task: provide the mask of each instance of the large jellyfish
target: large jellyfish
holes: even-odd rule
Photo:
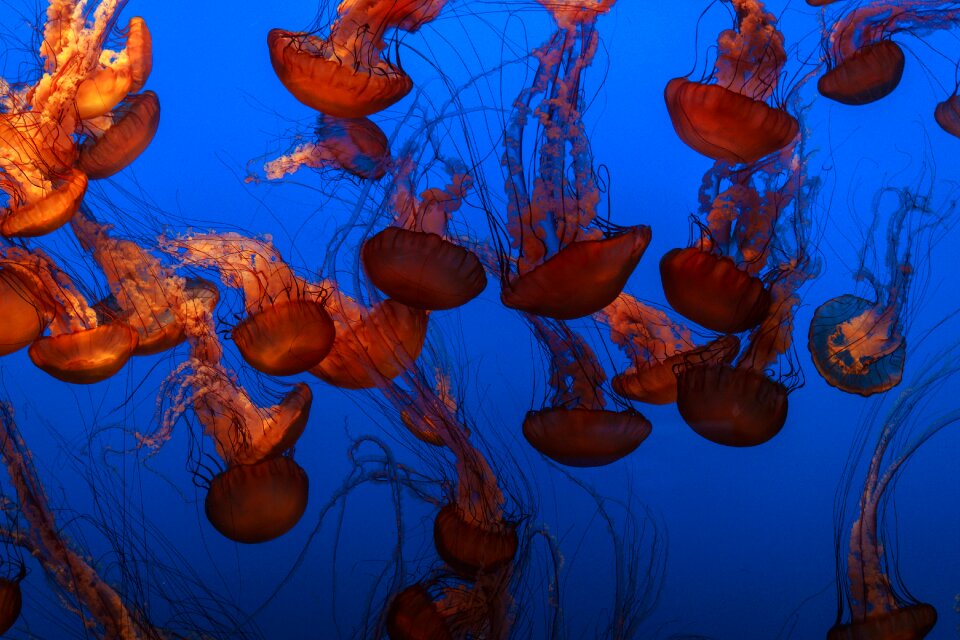
[[[589,142],[581,114],[584,107],[583,74],[592,61],[600,39],[595,27],[598,16],[608,11],[614,2],[542,2],[559,27],[550,40],[532,52],[537,65],[532,85],[516,98],[506,130],[502,163],[506,173],[507,215],[510,246],[518,252],[516,259],[501,256],[501,299],[506,306],[533,314],[559,319],[571,319],[592,314],[616,299],[649,244],[651,233],[648,226],[621,228],[596,219],[600,193]],[[528,122],[533,116],[538,124],[535,173],[525,169],[524,148]],[[527,183],[529,172],[534,174],[532,188]],[[531,105],[538,96],[541,100],[534,109]]]
[[[818,81],[818,91],[825,97],[847,105],[865,105],[876,101],[888,95],[898,86],[903,74],[905,59],[903,51],[891,38],[898,33],[905,32],[918,36],[935,30],[952,28],[960,16],[960,5],[954,0],[878,0],[860,6],[842,17],[826,29],[823,45],[825,51],[827,71]]]
[[[862,490],[849,534],[847,558],[843,559],[841,540],[836,544],[838,573],[842,573],[845,562],[847,581],[838,580],[839,589],[836,624],[827,633],[828,640],[870,640],[892,638],[907,640],[921,640],[933,629],[937,621],[937,613],[934,607],[905,596],[890,553],[890,546],[885,544],[881,524],[884,512],[897,479],[914,453],[939,431],[960,423],[960,411],[953,410],[930,417],[925,415],[930,397],[947,391],[956,382],[958,371],[958,349],[955,345],[919,370],[923,372],[909,389],[898,397],[883,421],[867,469]],[[839,522],[846,522],[845,494],[838,497]],[[869,424],[853,455],[866,451]],[[856,466],[852,465],[847,469],[846,487],[850,487]],[[876,419],[877,410],[870,419]]]
[[[752,163],[788,145],[796,137],[799,127],[797,120],[782,108],[770,106],[766,102],[776,89],[786,60],[783,35],[776,28],[776,19],[759,0],[732,0],[737,15],[736,28],[722,31],[718,39],[718,53],[716,65],[711,77],[697,83],[682,77],[673,79],[667,84],[664,94],[669,114],[675,130],[683,142],[703,155],[731,164]]]
[[[279,79],[292,95],[306,105],[323,113],[340,118],[360,118],[381,111],[403,98],[413,88],[412,80],[402,69],[381,56],[387,46],[385,37],[388,30],[397,29],[412,33],[438,16],[447,0],[343,0],[337,8],[337,17],[326,38],[311,34],[274,29],[269,32],[267,39],[272,65]]]

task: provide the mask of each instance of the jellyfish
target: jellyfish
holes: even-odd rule
[[[31,275],[29,268],[21,266],[15,261],[10,261],[0,258],[0,306],[4,314],[4,322],[0,328],[0,356],[10,354],[27,346],[39,338],[52,319],[52,306],[46,299],[45,290],[38,288],[38,283]]]
[[[274,71],[286,89],[302,103],[322,113],[339,118],[361,118],[378,112],[401,100],[413,87],[412,79],[401,69],[381,56],[386,47],[385,34],[393,28],[412,33],[438,16],[447,0],[406,1],[384,0],[345,0],[338,6],[336,19],[327,38],[312,34],[274,29],[269,32],[267,42]]]
[[[935,111],[935,120],[944,131],[956,137],[960,138],[960,96],[956,94],[937,104]]]
[[[740,351],[740,342],[736,336],[728,335],[717,338],[700,347],[695,345],[689,329],[671,320],[665,312],[643,303],[626,293],[621,293],[615,301],[596,315],[609,326],[611,339],[631,358],[631,365],[613,378],[611,385],[614,391],[622,397],[651,404],[669,404],[677,401],[677,384],[674,367],[696,360],[730,363]]]
[[[248,238],[236,233],[219,234],[197,234],[162,241],[160,247],[190,264],[219,270],[225,285],[243,290],[247,316],[232,331],[233,340],[246,361],[257,370],[270,375],[284,376],[303,372],[318,364],[330,352],[334,339],[334,325],[325,307],[325,290],[300,279],[283,260],[268,238],[263,240]]]
[[[78,168],[90,179],[102,179],[110,177],[130,165],[150,144],[159,126],[160,112],[159,98],[151,90],[128,97],[113,110],[106,123],[107,128],[94,130],[92,124],[87,125],[89,134],[79,147]]]
[[[412,181],[413,159],[405,158],[394,176],[395,189],[391,205],[396,214],[395,223],[365,241],[361,250],[361,258],[365,273],[375,286],[392,299],[411,307],[427,310],[444,310],[461,306],[480,294],[486,286],[486,276],[480,260],[475,253],[448,239],[447,228],[449,216],[460,207],[471,180],[466,174],[454,172],[446,189],[433,188],[421,192],[419,203],[407,183]]]
[[[366,118],[340,118],[321,113],[318,117],[315,132],[316,141],[298,145],[294,150],[265,164],[266,177],[271,180],[278,180],[297,171],[302,167],[321,169],[329,167],[345,171],[361,179],[378,180],[384,176],[391,162],[387,137],[378,125]]]
[[[508,230],[511,247],[519,252],[516,260],[501,255],[501,301],[509,308],[557,319],[572,319],[592,314],[616,299],[650,242],[651,229],[644,225],[622,228],[596,220],[600,193],[588,139],[581,114],[584,98],[581,84],[585,70],[590,66],[600,40],[595,27],[596,18],[610,10],[613,2],[540,2],[551,14],[558,27],[551,39],[531,53],[537,65],[532,85],[522,91],[515,101],[504,137],[505,148],[501,162],[506,175]],[[537,164],[532,189],[528,187],[524,158],[524,140],[531,115],[538,124],[536,156]],[[539,95],[540,101],[535,108],[530,107]]]
[[[843,559],[841,532],[837,532],[837,559],[838,575],[846,571],[847,581],[838,578],[839,591],[836,623],[827,633],[828,640],[870,640],[880,638],[901,638],[905,640],[921,640],[933,629],[937,621],[937,613],[934,607],[905,596],[896,586],[903,585],[898,576],[890,574],[896,566],[891,557],[891,546],[885,545],[881,523],[889,493],[911,456],[939,431],[960,423],[960,411],[954,410],[931,417],[921,416],[927,410],[929,397],[946,392],[956,380],[958,348],[955,344],[919,370],[923,372],[907,391],[898,396],[883,421],[870,457],[857,509],[849,533],[847,558]],[[867,423],[852,455],[862,454],[866,449],[870,428]],[[845,523],[846,491],[837,500],[838,522]],[[851,465],[847,470],[844,486],[850,491],[856,466]],[[877,405],[869,420],[876,420],[881,406]]]
[[[415,583],[405,588],[392,597],[386,616],[386,631],[390,640],[452,640],[453,636],[439,607],[429,590],[429,586],[422,583]]]
[[[528,412],[523,422],[523,433],[528,442],[540,453],[561,464],[578,467],[594,467],[608,465],[633,452],[651,432],[651,424],[642,414],[629,408],[619,411],[608,410],[602,386],[607,377],[589,345],[563,323],[528,315],[527,319],[550,361],[549,385],[554,391],[546,407]]]
[[[730,164],[752,163],[788,145],[797,135],[799,124],[785,109],[768,105],[767,101],[776,88],[787,57],[784,48],[784,37],[776,28],[776,19],[759,0],[732,0],[737,15],[736,28],[722,31],[718,39],[718,57],[712,76],[699,83],[682,77],[673,79],[666,85],[664,96],[673,127],[682,141],[696,151],[710,158]]]
[[[867,282],[873,290],[871,300],[852,294],[844,294],[828,300],[817,308],[811,321],[808,337],[808,348],[817,370],[827,383],[845,392],[867,396],[893,388],[900,383],[906,356],[906,342],[907,306],[914,269],[913,262],[914,246],[927,240],[928,234],[939,233],[951,225],[955,205],[940,213],[932,209],[930,192],[926,195],[906,189],[883,189],[875,198],[873,205],[876,213],[869,232],[872,236],[880,222],[883,196],[891,195],[896,198],[896,209],[890,214],[887,225],[887,245],[885,263],[888,273],[884,280],[874,274],[864,262],[874,242],[871,237],[861,255],[861,263],[855,275],[855,280]]]
[[[860,6],[842,17],[827,28],[824,37],[826,72],[818,81],[818,90],[823,96],[846,105],[866,105],[881,99],[894,91],[902,78],[905,61],[903,50],[891,38],[898,33],[905,32],[918,36],[937,30],[952,28],[960,16],[960,8],[951,0],[899,0],[895,2],[879,1]]]

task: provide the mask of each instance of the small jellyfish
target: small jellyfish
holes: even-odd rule
[[[715,68],[710,77],[699,83],[682,77],[671,80],[665,88],[664,95],[671,121],[680,139],[694,150],[710,158],[731,164],[752,163],[788,145],[796,137],[799,127],[798,121],[784,109],[770,106],[766,102],[776,89],[782,69],[787,59],[783,34],[776,29],[776,19],[759,0],[732,0],[737,16],[736,28],[723,31],[718,38],[718,55]]]
[[[827,71],[818,81],[818,91],[825,97],[846,105],[863,105],[872,103],[890,94],[899,84],[903,73],[905,61],[903,50],[891,38],[902,31],[919,37],[935,30],[952,28],[960,16],[960,9],[954,7],[955,3],[942,0],[879,0],[861,6],[846,14],[827,28],[823,37]]]
[[[318,117],[315,132],[316,141],[299,145],[292,151],[265,164],[264,168],[267,179],[278,180],[297,171],[302,167],[321,169],[330,167],[343,170],[361,179],[378,180],[384,176],[391,162],[387,137],[375,123],[366,118],[340,118],[321,113]]]
[[[506,175],[507,229],[511,247],[519,253],[516,258],[500,255],[501,299],[504,305],[528,313],[563,320],[586,316],[608,305],[620,293],[650,242],[651,230],[645,225],[623,228],[596,219],[600,193],[591,150],[581,114],[585,104],[582,86],[583,74],[592,62],[600,40],[595,25],[598,16],[608,11],[613,3],[553,2],[541,1],[559,27],[550,39],[531,53],[537,65],[532,84],[517,96],[504,136],[505,149],[501,161]],[[527,170],[525,142],[530,135],[526,125],[532,120],[539,126],[535,139],[536,170]],[[539,95],[540,101],[533,109],[531,105]],[[526,182],[532,174],[532,189]]]
[[[421,193],[419,203],[413,195],[411,186],[412,159],[405,158],[394,178],[394,192],[391,205],[396,217],[393,225],[382,230],[364,242],[360,253],[364,270],[371,282],[388,297],[411,307],[427,310],[444,310],[461,306],[480,294],[486,286],[486,275],[477,254],[448,239],[447,228],[450,215],[459,208],[472,180],[466,174],[454,173],[446,189],[431,188]]]
[[[872,288],[872,300],[847,293],[829,300],[817,308],[811,321],[808,336],[808,348],[817,370],[827,383],[845,392],[867,396],[893,388],[900,383],[906,356],[905,318],[913,271],[913,251],[917,243],[924,243],[929,234],[938,233],[951,224],[954,211],[953,204],[944,212],[937,213],[931,209],[930,194],[924,195],[905,189],[884,189],[876,197],[873,206],[876,212],[870,230],[871,237],[861,253],[861,263],[854,277],[859,281],[866,281]],[[882,218],[881,209],[883,195],[894,195],[898,204],[887,220],[887,244],[885,261],[888,274],[884,280],[874,274],[864,263],[866,256],[871,254],[874,233]]]
[[[847,581],[837,579],[840,586],[836,622],[827,634],[827,640],[875,640],[893,638],[908,640],[921,640],[933,629],[937,621],[937,613],[933,606],[918,602],[905,595],[891,552],[899,545],[885,545],[880,525],[884,506],[899,476],[914,453],[936,433],[960,422],[960,412],[955,410],[920,420],[920,412],[925,410],[932,395],[948,392],[958,373],[958,350],[956,344],[920,369],[922,373],[906,392],[898,396],[884,420],[869,461],[855,517],[850,529],[846,559],[842,554],[842,532],[837,531],[837,573],[846,573]],[[857,466],[849,465],[842,485],[849,491]],[[864,424],[863,439],[856,450],[863,452],[871,425]],[[845,493],[838,498],[837,510],[842,515],[846,510]],[[870,418],[876,419],[880,405]]]
[[[334,340],[334,325],[325,307],[325,291],[297,276],[267,239],[261,240],[245,237],[236,233],[219,234],[196,234],[162,241],[160,247],[189,264],[218,270],[225,285],[243,290],[247,316],[232,330],[232,337],[243,358],[257,370],[270,375],[285,376],[306,371],[320,362],[329,353]]]
[[[943,130],[960,139],[960,95],[955,94],[951,96],[937,105],[934,113],[936,121]]]
[[[674,322],[662,311],[641,302],[623,292],[614,302],[597,314],[609,326],[611,339],[631,358],[632,365],[613,378],[611,385],[615,392],[625,398],[652,404],[669,404],[677,401],[677,380],[674,368],[692,360],[730,363],[740,351],[740,340],[735,336],[723,336],[698,347],[694,342],[689,330],[681,324]]]
[[[563,323],[527,315],[529,321],[539,342],[550,360],[549,386],[554,390],[547,407],[528,412],[523,422],[523,433],[528,442],[540,453],[562,464],[579,467],[595,467],[610,464],[633,452],[651,432],[651,424],[643,415],[629,408],[619,411],[608,410],[602,386],[606,379],[606,375],[588,344]]]
[[[360,118],[379,112],[400,100],[413,88],[412,80],[402,69],[380,55],[387,47],[385,36],[388,30],[396,29],[413,32],[434,19],[446,4],[446,0],[425,0],[397,2],[393,0],[343,0],[337,10],[337,17],[326,39],[312,34],[273,29],[268,33],[267,42],[274,71],[286,89],[302,103],[322,113],[341,118]]]

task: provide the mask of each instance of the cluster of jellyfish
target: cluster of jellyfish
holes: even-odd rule
[[[432,447],[443,479],[396,464],[383,444],[375,461],[354,452],[354,471],[331,501],[334,505],[363,483],[384,483],[415,495],[432,509],[435,568],[418,577],[400,573],[366,629],[369,636],[399,640],[521,637],[526,628],[518,602],[535,540],[556,544],[506,484],[500,463],[460,400],[431,318],[470,305],[493,284],[503,306],[516,312],[545,356],[548,396],[515,427],[534,451],[574,476],[584,467],[611,466],[640,448],[654,428],[637,406],[671,404],[694,433],[723,447],[760,447],[787,425],[790,395],[802,386],[804,364],[840,392],[870,396],[899,387],[907,360],[913,259],[957,216],[917,188],[887,188],[876,195],[867,242],[882,247],[883,265],[860,264],[854,276],[871,290],[819,302],[808,330],[808,362],[794,348],[795,318],[805,288],[822,270],[813,217],[822,182],[811,171],[806,115],[816,106],[808,87],[849,109],[878,101],[897,90],[906,61],[897,36],[951,29],[960,19],[960,3],[931,0],[837,2],[806,0],[821,11],[821,39],[802,74],[785,83],[788,48],[775,17],[760,0],[729,0],[734,23],[717,36],[711,68],[702,76],[670,79],[662,90],[668,119],[681,141],[713,162],[701,180],[689,243],[659,256],[660,290],[668,306],[649,303],[626,290],[652,239],[651,225],[618,226],[604,206],[605,185],[591,148],[584,86],[615,0],[539,0],[553,33],[521,58],[530,69],[524,88],[492,118],[502,126],[491,149],[465,145],[458,158],[420,126],[405,140],[384,132],[377,116],[406,101],[417,83],[390,52],[399,37],[424,29],[451,8],[446,0],[343,0],[322,27],[311,31],[270,30],[264,52],[284,89],[315,113],[313,130],[285,153],[266,162],[257,181],[280,181],[309,168],[334,185],[343,180],[376,204],[360,203],[330,246],[349,249],[345,236],[361,228],[352,277],[320,276],[287,260],[267,235],[165,228],[149,239],[139,238],[111,216],[96,188],[133,165],[159,132],[160,98],[149,89],[154,39],[143,18],[124,18],[125,0],[49,0],[39,26],[37,68],[0,84],[0,357],[25,349],[31,363],[63,385],[94,385],[115,376],[134,358],[153,358],[170,369],[156,394],[156,424],[136,433],[136,450],[157,452],[185,425],[202,443],[203,461],[191,460],[193,479],[205,489],[204,516],[224,538],[247,546],[278,539],[299,525],[307,512],[310,480],[295,458],[312,454],[295,447],[310,422],[315,390],[303,374],[363,399],[385,415],[400,436]],[[7,469],[0,633],[17,625],[28,562],[38,562],[70,614],[98,638],[241,637],[233,631],[166,628],[150,619],[149,608],[112,584],[59,524],[9,402],[0,404],[0,454]],[[945,366],[928,367],[883,420],[848,534],[848,554],[839,554],[838,612],[828,640],[904,640],[924,638],[938,621],[935,609],[897,592],[881,540],[884,497],[911,455],[935,433],[959,421],[957,413],[920,417],[927,397],[956,377],[958,366],[949,357]],[[622,596],[638,588],[618,564],[610,637],[637,637],[637,617],[653,604]],[[230,363],[233,349],[258,378],[302,377],[267,402]],[[611,377],[582,322],[600,329],[624,355]],[[960,138],[960,96],[951,95],[934,107],[934,121]],[[76,241],[85,267],[60,259],[49,240],[67,235]],[[483,233],[457,218],[468,207],[483,210]],[[80,280],[93,272],[108,294],[92,298]],[[226,327],[220,309],[227,298],[242,301]],[[499,174],[480,171],[491,156]]]

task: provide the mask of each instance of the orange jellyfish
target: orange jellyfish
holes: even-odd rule
[[[609,327],[611,339],[630,357],[632,364],[613,378],[611,385],[615,392],[625,398],[652,404],[669,404],[677,401],[677,380],[674,369],[678,366],[698,360],[729,364],[740,350],[740,341],[734,336],[723,336],[699,347],[694,344],[690,331],[682,325],[674,322],[662,311],[641,302],[623,292],[614,302],[597,314]]]
[[[106,123],[107,129],[94,129],[92,124],[86,124],[89,134],[79,148],[78,168],[90,179],[102,179],[112,176],[130,165],[150,144],[159,126],[160,112],[159,100],[154,92],[146,91],[127,98],[114,110]]]
[[[387,47],[386,32],[392,29],[413,32],[434,19],[446,4],[446,0],[409,1],[383,0],[343,0],[337,10],[338,15],[326,39],[316,35],[274,29],[269,32],[267,42],[274,71],[286,89],[302,103],[325,114],[342,118],[361,118],[383,110],[403,98],[413,88],[412,80],[402,69],[382,57],[382,53]]]
[[[818,81],[818,91],[825,97],[847,105],[865,105],[876,101],[888,95],[898,86],[903,74],[905,60],[903,51],[891,38],[899,32],[907,32],[917,36],[936,30],[952,28],[960,16],[960,9],[952,7],[952,2],[920,0],[904,0],[890,1],[882,0],[861,6],[845,15],[827,28],[824,37],[826,72]]]
[[[461,306],[481,293],[487,284],[483,266],[475,253],[450,240],[446,232],[450,214],[458,209],[472,180],[464,173],[454,173],[446,189],[432,188],[421,193],[419,202],[414,198],[410,185],[413,162],[407,157],[395,175],[392,207],[396,213],[395,223],[365,241],[361,250],[361,258],[365,273],[374,285],[392,299],[414,308],[429,310],[444,310]]]
[[[21,266],[16,262],[0,258],[0,309],[3,309],[4,321],[0,327],[0,356],[12,353],[30,344],[40,337],[52,318],[52,301],[45,300],[45,290],[36,288],[40,284],[31,275],[30,270]]]
[[[70,223],[82,247],[91,252],[105,276],[112,295],[102,305],[107,311],[104,315],[119,319],[134,328],[138,335],[138,343],[133,355],[147,355],[159,353],[175,347],[185,340],[183,306],[191,298],[214,296],[214,305],[218,291],[211,284],[198,280],[187,280],[176,275],[172,269],[161,264],[159,260],[135,242],[113,238],[110,234],[110,227],[96,222],[89,211],[80,211]]]
[[[205,511],[209,521],[221,534],[234,541],[251,544],[271,540],[289,531],[300,519],[306,508],[309,482],[305,473],[285,452],[291,449],[305,429],[312,402],[312,392],[304,383],[295,384],[279,404],[265,408],[258,407],[221,362],[222,348],[216,333],[212,312],[218,296],[189,298],[184,305],[185,329],[190,346],[190,357],[169,375],[162,397],[167,404],[159,433],[139,438],[143,445],[157,448],[168,440],[177,421],[191,408],[227,467],[211,480],[205,502]]]
[[[866,281],[873,289],[872,300],[846,293],[830,300],[817,308],[811,321],[808,337],[808,348],[818,372],[828,384],[846,392],[867,396],[893,388],[900,383],[906,356],[905,317],[913,271],[912,258],[914,245],[925,242],[925,234],[940,233],[953,223],[954,204],[942,213],[933,212],[930,202],[931,194],[923,195],[907,189],[884,189],[876,197],[873,206],[877,212],[870,230],[872,236],[880,220],[883,195],[896,196],[896,208],[890,215],[887,226],[886,267],[889,273],[885,279],[878,277],[863,263],[873,246],[872,238],[861,254],[861,263],[854,277],[859,281]]]
[[[278,180],[297,171],[302,167],[317,169],[331,168],[343,170],[361,179],[377,180],[384,176],[391,162],[391,158],[386,135],[375,123],[366,118],[339,118],[320,113],[314,133],[317,141],[298,145],[294,150],[264,165],[266,177],[271,180]]]
[[[602,386],[606,379],[606,375],[588,344],[563,323],[528,315],[527,319],[550,362],[549,384],[554,391],[547,407],[528,412],[523,422],[523,433],[528,442],[540,453],[564,465],[580,467],[594,467],[610,464],[633,452],[651,432],[651,424],[643,415],[629,408],[621,411],[608,410]]]
[[[956,137],[960,138],[960,95],[953,95],[946,100],[939,103],[935,109],[935,120],[944,131]]]
[[[960,416],[956,410],[922,420],[918,414],[927,406],[931,396],[949,392],[960,370],[957,349],[955,345],[921,368],[922,374],[906,392],[898,396],[884,420],[868,465],[855,519],[850,528],[847,558],[842,558],[842,532],[837,532],[837,573],[843,573],[845,560],[847,581],[838,580],[839,591],[836,623],[827,633],[827,640],[875,640],[893,638],[908,640],[923,640],[936,624],[937,613],[934,607],[898,593],[897,587],[903,584],[899,576],[890,574],[897,568],[890,554],[898,545],[885,545],[880,524],[887,492],[894,487],[899,475],[915,452],[940,430],[960,423]],[[857,466],[850,465],[845,475],[843,486],[850,489]],[[846,511],[846,505],[839,500],[836,507],[841,515]],[[864,425],[865,432],[871,425]]]
[[[303,372],[318,364],[329,352],[334,340],[334,326],[324,304],[326,291],[298,277],[284,261],[268,239],[259,240],[232,233],[219,234],[200,234],[162,241],[161,248],[190,264],[219,270],[225,285],[243,290],[247,316],[232,330],[232,337],[240,353],[249,364],[263,373],[280,376]]]
[[[34,292],[43,291],[44,306],[52,316],[49,326],[50,335],[37,338],[29,347],[29,356],[36,366],[57,379],[74,384],[90,384],[107,379],[119,371],[131,356],[138,343],[137,333],[131,326],[119,321],[100,323],[94,310],[76,288],[68,276],[58,268],[52,260],[39,250],[31,252],[19,248],[7,247],[0,254],[0,261],[18,264],[17,274],[29,280],[27,287]]]
[[[731,164],[752,163],[788,145],[796,137],[799,127],[797,120],[784,109],[768,105],[767,101],[776,89],[786,58],[783,35],[776,28],[776,18],[765,10],[763,2],[756,0],[732,0],[737,16],[736,28],[722,31],[718,39],[718,56],[713,75],[700,83],[682,77],[671,80],[665,88],[664,96],[673,127],[682,141],[696,151],[710,158]]]
[[[642,225],[624,228],[596,220],[600,194],[589,142],[580,113],[585,103],[582,88],[583,73],[591,63],[600,39],[594,25],[599,15],[608,12],[613,3],[551,2],[541,1],[559,27],[550,39],[531,53],[538,67],[531,86],[523,90],[514,102],[512,115],[505,132],[505,148],[501,162],[506,174],[507,228],[511,247],[519,253],[515,259],[501,254],[501,300],[506,306],[528,313],[558,319],[572,319],[592,314],[616,299],[650,242],[651,228]],[[525,137],[531,136],[525,126],[531,121],[538,123],[535,172],[525,169]],[[532,189],[526,184],[529,173],[534,173]],[[537,96],[541,99],[535,108],[530,107]]]

